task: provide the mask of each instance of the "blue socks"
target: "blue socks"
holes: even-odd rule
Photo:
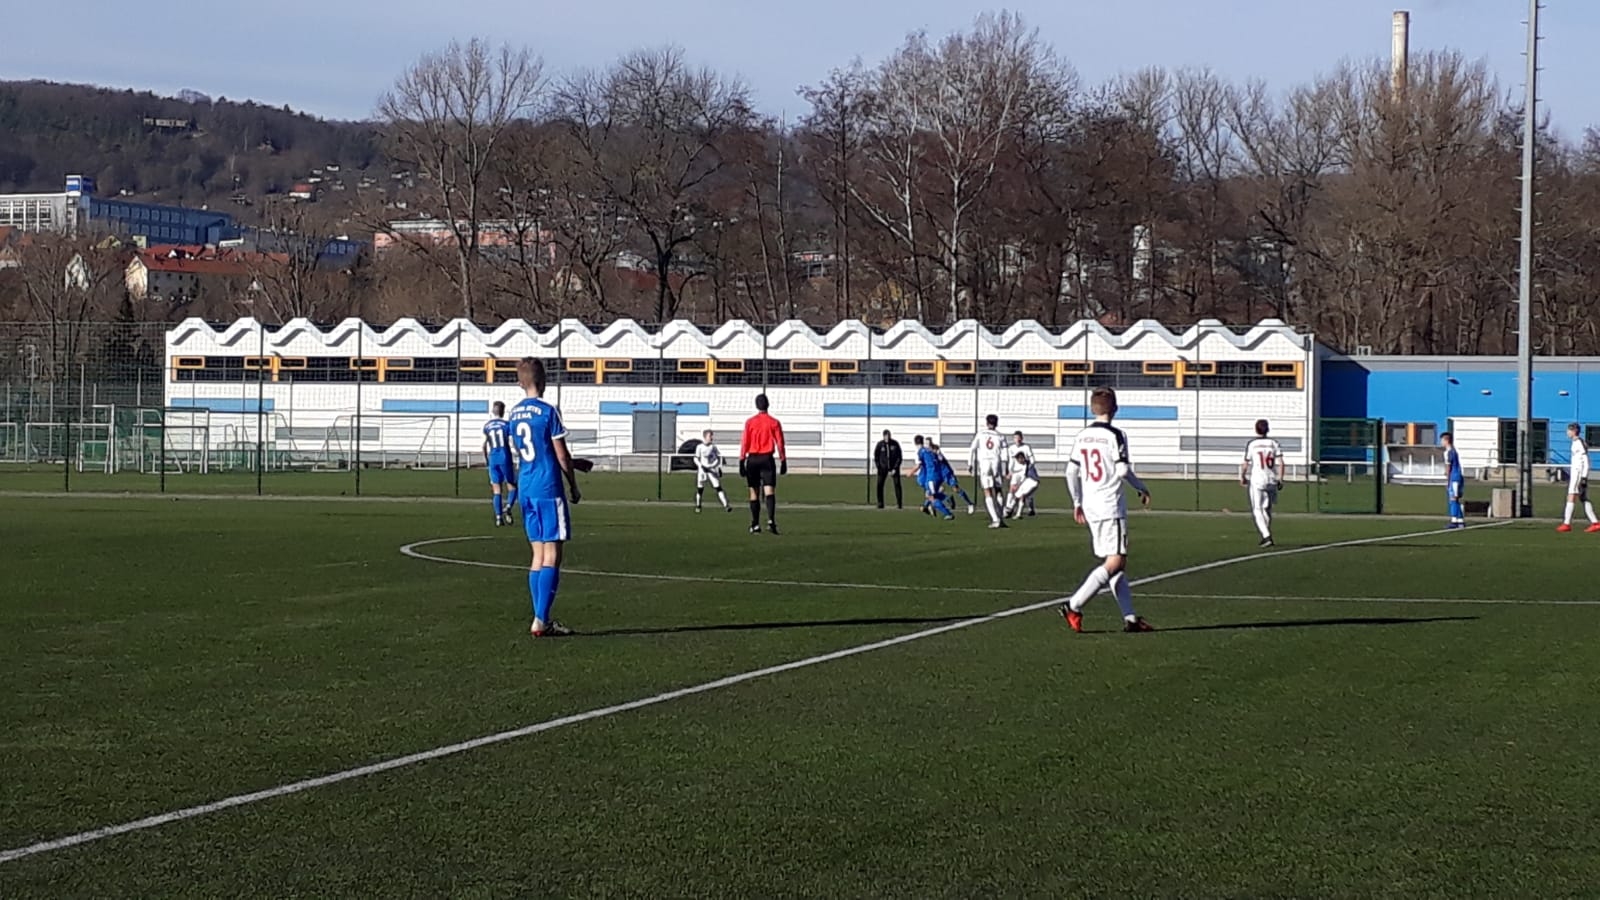
[[[533,605],[534,618],[546,623],[551,622],[550,615],[559,584],[559,568],[547,567],[529,571],[529,587]]]
[[[492,503],[497,521],[504,515],[504,508],[502,504],[502,495],[497,493],[492,495]]]

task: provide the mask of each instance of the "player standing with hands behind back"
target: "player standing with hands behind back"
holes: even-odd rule
[[[1135,613],[1131,597],[1131,587],[1125,571],[1128,548],[1126,499],[1122,490],[1125,484],[1136,489],[1144,506],[1150,505],[1150,492],[1131,467],[1125,434],[1110,424],[1118,409],[1114,390],[1099,387],[1092,392],[1089,406],[1097,419],[1078,434],[1071,446],[1066,478],[1074,506],[1074,520],[1090,530],[1094,556],[1103,559],[1103,564],[1092,569],[1082,586],[1059,611],[1073,631],[1082,632],[1082,608],[1101,590],[1110,585],[1124,617],[1124,632],[1146,632],[1155,630]]]
[[[518,491],[532,553],[528,582],[533,606],[533,619],[530,632],[533,637],[570,635],[571,631],[554,620],[551,614],[558,586],[563,547],[571,534],[568,496],[574,505],[581,499],[573,462],[566,445],[567,433],[558,409],[541,398],[547,379],[542,361],[529,357],[517,362],[517,377],[527,397],[514,408],[509,419],[514,456],[519,468]]]
[[[1241,484],[1247,487],[1252,511],[1261,539],[1259,546],[1270,547],[1274,545],[1271,529],[1273,507],[1285,473],[1282,450],[1278,442],[1268,437],[1269,423],[1263,419],[1257,421],[1254,427],[1257,437],[1248,443],[1240,472]]]
[[[759,519],[762,495],[766,504],[769,531],[774,535],[780,534],[775,520],[776,510],[775,486],[778,476],[787,472],[786,451],[781,423],[768,413],[770,399],[763,393],[757,395],[755,402],[758,413],[747,420],[741,437],[739,471],[747,479],[751,519],[750,534],[760,534]]]

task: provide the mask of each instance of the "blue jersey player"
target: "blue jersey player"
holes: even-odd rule
[[[930,514],[937,512],[947,520],[954,517],[945,504],[945,498],[943,494],[943,476],[939,458],[931,441],[925,442],[921,436],[917,436],[914,440],[918,462],[917,472],[919,481],[925,493],[924,510]]]
[[[958,494],[967,505],[968,515],[975,514],[975,505],[972,499],[960,484],[953,468],[937,444],[933,442],[931,446],[937,458],[940,468],[940,480]]]
[[[492,406],[493,417],[483,427],[484,440],[483,451],[491,488],[496,527],[513,523],[512,514],[516,475],[511,456],[509,423],[505,420],[505,404],[496,400]]]
[[[1464,528],[1464,514],[1462,502],[1464,490],[1464,476],[1458,453],[1454,446],[1453,435],[1449,431],[1440,435],[1441,446],[1444,450],[1447,473],[1447,497],[1449,520],[1448,529]]]
[[[509,418],[513,452],[518,466],[518,493],[532,555],[528,580],[534,615],[530,631],[533,637],[569,635],[571,631],[552,619],[551,613],[558,587],[563,546],[571,534],[568,496],[574,505],[581,499],[572,460],[565,443],[567,433],[557,408],[542,399],[547,377],[541,360],[526,357],[517,364],[518,380],[527,397],[513,409]]]

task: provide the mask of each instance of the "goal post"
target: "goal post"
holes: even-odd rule
[[[1382,443],[1382,420],[1373,418],[1322,418],[1317,423],[1315,453],[1311,475],[1316,484],[1317,511],[1329,513],[1377,514],[1382,512],[1385,459]]]
[[[448,469],[455,457],[454,416],[447,414],[404,414],[365,413],[341,415],[328,427],[322,453],[323,463],[330,467],[341,468],[354,463],[358,441],[362,463],[380,467],[440,470]]]

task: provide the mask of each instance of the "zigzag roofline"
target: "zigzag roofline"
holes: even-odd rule
[[[564,338],[580,338],[597,347],[609,347],[625,339],[635,339],[657,349],[687,338],[713,352],[742,339],[781,345],[790,340],[803,340],[823,349],[833,349],[852,339],[870,339],[872,346],[888,348],[913,337],[939,350],[977,341],[1002,350],[1031,335],[1061,350],[1093,335],[1113,348],[1124,349],[1145,338],[1156,337],[1178,350],[1191,349],[1207,338],[1221,338],[1241,350],[1252,349],[1271,337],[1284,337],[1307,351],[1313,346],[1313,335],[1297,331],[1278,319],[1265,319],[1240,334],[1214,319],[1201,320],[1178,334],[1154,320],[1139,320],[1119,333],[1090,320],[1078,321],[1057,333],[1034,320],[1019,321],[997,334],[974,320],[961,320],[937,333],[914,321],[901,321],[879,332],[858,320],[842,321],[823,333],[798,320],[784,321],[764,336],[761,329],[743,320],[732,320],[708,333],[686,321],[672,321],[653,331],[631,319],[617,320],[597,332],[581,321],[569,319],[542,329],[521,319],[510,319],[488,332],[461,318],[433,330],[411,318],[402,318],[385,328],[374,328],[362,320],[351,318],[325,329],[301,317],[276,328],[266,327],[267,341],[277,347],[308,333],[332,346],[353,339],[378,351],[405,338],[418,338],[439,349],[450,348],[460,337],[473,337],[488,347],[504,346],[515,338],[532,338],[537,345],[554,348]],[[189,318],[167,332],[169,348],[205,333],[224,346],[261,341],[262,325],[248,317],[219,328],[197,318]]]

